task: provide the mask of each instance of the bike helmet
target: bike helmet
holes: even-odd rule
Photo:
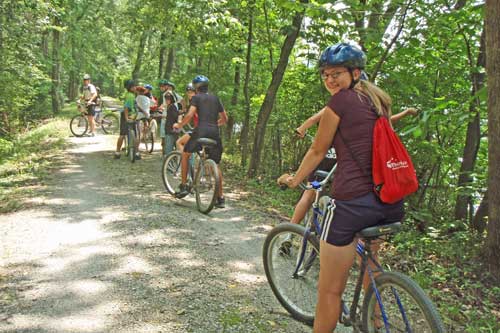
[[[186,92],[189,91],[195,91],[195,89],[192,83],[189,83],[186,87]]]
[[[175,89],[175,84],[172,82],[168,80],[164,80],[167,82],[164,84],[172,87],[172,89]]]
[[[197,75],[192,81],[193,86],[197,89],[204,86],[208,86],[209,82],[209,80],[206,76],[202,75]]]
[[[89,74],[84,74],[83,76],[83,80],[90,80],[91,78]]]
[[[355,46],[345,43],[337,43],[337,44],[327,47],[322,53],[319,60],[319,67],[322,68],[326,66],[342,66],[346,67],[350,69],[364,69],[366,62],[366,56],[364,52]]]
[[[145,84],[144,87],[145,88],[149,90],[153,90],[153,86],[150,84]]]
[[[128,90],[133,87],[135,86],[135,84],[134,80],[129,79],[124,82],[124,88]]]
[[[162,79],[160,79],[159,82],[159,86],[163,86],[168,84],[168,80]]]

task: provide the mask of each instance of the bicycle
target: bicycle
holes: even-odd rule
[[[138,121],[134,120],[127,120],[127,135],[125,140],[126,150],[126,155],[132,163],[134,163],[136,159],[136,154],[138,153],[136,145],[137,140],[140,140],[140,134],[138,131],[138,125],[139,127]]]
[[[144,150],[148,153],[152,153],[154,149],[155,137],[156,125],[156,121],[153,119],[151,119],[144,118],[140,120],[141,131],[140,129],[141,136],[140,134],[140,143],[144,145]]]
[[[199,138],[197,142],[201,145],[201,150],[195,153],[195,162],[188,162],[188,182],[189,192],[195,194],[197,207],[200,212],[207,215],[214,207],[219,191],[220,177],[217,165],[213,160],[208,158],[206,149],[217,145],[216,141],[208,138]],[[178,151],[172,151],[167,155],[163,161],[162,170],[162,177],[165,188],[171,195],[175,195],[175,191],[181,183],[181,164],[182,154]]]
[[[341,305],[342,311],[339,322],[345,326],[352,327],[354,332],[365,332],[369,333],[382,332],[391,332],[438,333],[445,332],[444,326],[437,310],[426,294],[418,284],[402,273],[385,271],[375,258],[371,249],[371,245],[381,239],[386,240],[389,236],[398,232],[401,227],[401,222],[365,228],[357,234],[358,241],[356,251],[361,263],[355,262],[350,272],[359,271],[357,278],[351,273],[344,292]],[[321,189],[333,175],[335,167],[328,173],[320,172],[323,181],[313,181],[310,186],[300,185],[303,190],[316,190],[316,196],[312,209],[312,214],[308,217],[304,226],[288,223],[281,224],[272,229],[266,237],[263,248],[263,261],[266,276],[273,292],[281,304],[295,319],[312,326],[314,319],[317,296],[317,283],[319,276],[319,236],[322,230],[324,214],[329,197],[320,197]],[[367,271],[371,283],[364,295],[360,314],[358,310],[362,291],[363,278]],[[353,298],[349,307],[346,301],[347,297]],[[372,262],[377,269],[372,269],[367,263]]]
[[[119,121],[118,117],[113,113],[119,110],[110,108],[111,112],[106,112],[102,103],[101,102],[100,108],[96,107],[95,118],[94,117],[96,126],[100,126],[105,134],[117,134],[119,127]],[[85,135],[88,131],[89,127],[88,114],[86,104],[79,100],[77,103],[77,108],[80,113],[72,118],[70,121],[70,130],[73,135],[77,137],[81,137]],[[92,104],[96,105],[95,103]]]

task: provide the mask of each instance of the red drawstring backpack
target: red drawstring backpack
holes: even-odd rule
[[[379,116],[375,123],[373,132],[372,165],[372,177],[374,184],[374,189],[382,202],[392,204],[417,191],[418,187],[418,182],[415,170],[410,157],[406,149],[390,125],[387,117]]]
[[[373,133],[372,162],[372,178],[374,185],[374,191],[382,202],[390,204],[396,203],[408,195],[417,191],[418,187],[418,182],[415,170],[409,155],[406,149],[390,125],[386,117],[377,115],[378,119],[375,122]],[[342,139],[351,153],[351,155],[358,165],[361,170],[364,170],[342,135],[339,128],[339,133]]]

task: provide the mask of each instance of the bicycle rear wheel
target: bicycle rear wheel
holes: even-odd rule
[[[164,186],[168,193],[174,195],[176,190],[181,183],[181,158],[182,156],[180,152],[174,151],[166,156],[163,161],[162,170],[162,178]]]
[[[315,235],[310,234],[304,243],[306,229],[299,225],[288,223],[283,223],[272,229],[265,239],[263,250],[263,262],[266,276],[269,283],[274,294],[283,307],[296,319],[304,323],[312,326],[314,320],[315,308],[317,301],[317,285],[319,277],[319,240]],[[302,263],[297,271],[297,266],[302,253]]]
[[[415,282],[405,275],[394,272],[384,272],[374,280],[385,312],[388,319],[389,328],[391,332],[445,333],[445,329],[437,310],[431,301],[425,293]],[[363,326],[366,332],[371,333],[380,332],[379,328],[384,326],[380,308],[374,288],[371,284],[364,299],[362,314],[363,322]]]
[[[127,135],[127,155],[132,164],[133,163],[135,162],[136,151],[135,146],[135,130],[131,129],[129,129]]]
[[[141,139],[143,140],[141,140],[144,145],[145,151],[149,153],[152,153],[154,149],[154,136],[151,130],[147,130]]]
[[[114,114],[105,114],[101,122],[101,127],[105,134],[117,134],[119,129],[119,121],[118,117]]]
[[[89,124],[86,116],[80,114],[73,117],[70,122],[70,130],[73,135],[77,137],[82,137],[87,132]]]
[[[220,177],[217,165],[213,160],[209,159],[203,161],[203,165],[199,165],[196,175],[194,188],[195,190],[197,207],[200,212],[204,214],[208,214],[213,208],[215,204],[219,190],[219,183]]]

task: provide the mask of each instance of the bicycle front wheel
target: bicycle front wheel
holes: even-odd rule
[[[87,132],[89,124],[86,116],[80,114],[73,117],[70,122],[70,130],[73,135],[77,137],[82,137]]]
[[[119,121],[118,117],[114,114],[105,114],[101,122],[101,126],[104,133],[109,134],[117,134],[119,129]]]
[[[305,240],[306,229],[299,225],[288,223],[283,223],[272,229],[265,239],[263,250],[263,262],[266,276],[273,293],[284,308],[297,320],[312,326],[314,319],[317,296],[317,285],[319,278],[319,239],[311,233]]]
[[[181,183],[181,158],[182,156],[180,152],[174,151],[166,156],[163,161],[162,170],[162,178],[164,186],[168,193],[174,195],[176,190]]]
[[[204,214],[208,214],[213,208],[215,204],[219,190],[219,185],[220,177],[217,165],[213,160],[207,159],[199,166],[196,174],[195,183],[195,187],[196,200],[197,206],[199,211]]]
[[[394,272],[384,272],[375,279],[376,288],[380,297],[382,307],[380,307],[375,290],[372,285],[368,288],[363,304],[362,315],[363,325],[365,332],[372,333],[379,332],[380,328],[384,328],[384,323],[381,308],[386,315],[390,331],[395,332],[441,333],[446,331],[437,310],[424,291],[415,282],[405,275]]]

